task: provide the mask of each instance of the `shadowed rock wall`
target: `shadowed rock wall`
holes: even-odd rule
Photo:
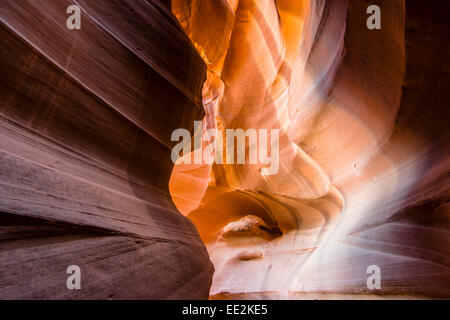
[[[196,229],[190,221],[179,214],[172,202],[168,190],[168,182],[173,165],[170,158],[171,132],[177,127],[192,128],[194,120],[202,119],[201,90],[205,77],[205,65],[167,7],[159,1],[118,0],[84,1],[53,0],[39,1],[2,1],[0,13],[1,63],[0,97],[0,299],[117,299],[208,298],[213,268]],[[74,3],[82,8],[82,30],[68,30],[66,8]],[[70,264],[81,267],[82,290],[68,290],[66,269]]]

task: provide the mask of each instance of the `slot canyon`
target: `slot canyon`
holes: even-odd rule
[[[444,0],[209,0],[2,0],[0,10],[1,37],[0,120],[0,299],[317,299],[450,298],[450,205],[449,201],[450,135],[450,1]],[[268,175],[267,163],[191,162],[197,150],[206,148],[212,155],[220,148],[230,150],[225,137],[228,129],[277,131],[277,172]],[[173,162],[172,151],[177,144],[171,133],[180,128],[190,132],[194,147]],[[82,290],[67,290],[67,268],[72,265],[80,266]],[[81,8],[81,29],[67,29],[67,8],[73,4]],[[367,28],[368,6],[380,7],[381,29]],[[367,283],[373,266],[380,271],[381,285],[374,290]],[[211,130],[222,134],[224,140],[209,134]],[[270,152],[273,159],[276,151],[272,143]]]

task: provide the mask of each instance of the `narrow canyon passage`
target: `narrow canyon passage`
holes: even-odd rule
[[[143,0],[3,0],[0,11],[0,98],[0,299],[221,299],[450,298],[449,114],[450,90],[450,2],[446,0]],[[79,267],[82,290],[67,290],[69,266]],[[67,28],[69,6],[80,8],[81,29]],[[373,6],[380,9],[379,27],[369,27]],[[382,281],[371,287],[371,273],[379,273]]]

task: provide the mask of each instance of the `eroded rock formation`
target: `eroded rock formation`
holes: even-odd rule
[[[364,1],[360,0],[70,0],[21,1],[5,0],[0,9],[1,34],[0,181],[0,298],[120,298],[277,298],[300,299],[307,298],[450,297],[449,118],[449,3],[445,0]],[[279,167],[275,174],[268,174],[267,164],[185,163],[200,149],[212,155],[229,145],[208,132],[226,133],[227,129],[278,130]],[[182,127],[201,140],[191,153],[185,151],[174,165],[171,158],[173,131]],[[82,30],[66,29],[66,8],[74,3],[82,9]],[[83,290],[66,290],[66,267],[80,265]],[[369,30],[366,26],[368,5],[379,5],[382,15],[381,30]],[[369,265],[381,269],[381,289],[369,290],[367,283]],[[197,129],[193,121],[203,121]]]
[[[0,12],[1,31],[0,199],[0,299],[49,299],[208,298],[213,268],[195,227],[175,209],[168,190],[168,182],[173,166],[170,156],[172,131],[180,126],[191,128],[194,120],[202,119],[201,91],[205,76],[205,65],[167,8],[158,1],[109,1],[68,0],[22,1],[2,1]],[[75,3],[83,9],[81,30],[68,30],[66,26],[66,7]],[[81,290],[68,290],[66,268],[75,264],[81,268]]]
[[[261,165],[216,164],[199,166],[177,163],[171,178],[171,192],[177,207],[197,225],[216,269],[211,294],[215,298],[290,298],[369,297],[374,293],[385,296],[450,296],[448,183],[449,155],[448,105],[450,96],[443,88],[449,84],[448,41],[449,30],[448,15],[450,6],[444,1],[428,3],[417,1],[319,1],[249,0],[229,1],[173,0],[172,10],[205,61],[211,74],[204,88],[208,93],[221,85],[214,107],[218,130],[259,128],[280,130],[280,171],[274,175],[265,175]],[[366,26],[367,6],[377,4],[382,12],[382,30],[369,30]],[[373,292],[366,286],[367,267],[377,265],[382,271],[382,288]]]

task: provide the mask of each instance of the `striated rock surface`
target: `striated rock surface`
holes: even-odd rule
[[[189,165],[181,162],[176,164],[170,182],[172,196],[177,207],[196,224],[216,269],[211,294],[214,299],[243,298],[303,298],[450,297],[449,230],[449,93],[446,89],[449,85],[449,4],[445,1],[414,1],[306,0],[302,1],[246,0],[229,1],[173,0],[172,10],[207,65],[210,74],[203,88],[204,105],[214,110],[215,126],[224,136],[227,129],[279,129],[280,167],[276,175],[265,175],[263,165],[235,164]],[[368,5],[379,5],[382,15],[382,30],[369,30],[366,26]],[[367,287],[368,269],[373,264],[381,269],[381,289],[371,290]],[[203,135],[208,127],[204,120]]]
[[[178,212],[171,200],[167,186],[173,165],[170,158],[172,130],[179,127],[192,129],[193,121],[202,119],[201,91],[206,71],[205,65],[165,4],[158,1],[121,0],[77,1],[60,0],[22,1],[7,0],[2,2],[0,16],[2,45],[0,51],[1,70],[0,93],[0,299],[208,299],[213,269],[195,226]],[[68,30],[66,8],[74,3],[82,9],[82,30]],[[81,268],[81,290],[68,290],[66,268],[75,264]]]
[[[24,1],[5,0],[0,9],[1,38],[0,121],[0,298],[46,299],[178,299],[211,299],[450,298],[449,116],[450,52],[450,3],[446,0],[368,0],[66,0]],[[280,133],[276,145],[271,142],[270,152],[280,151],[277,171],[272,175],[267,164],[250,164],[250,157],[242,164],[205,161],[189,165],[202,149],[209,158],[230,144],[210,131],[221,133],[224,138],[228,129],[261,130]],[[174,165],[171,156],[173,131],[188,128],[194,148],[183,152]],[[66,29],[66,8],[74,3],[82,9],[82,30]],[[66,268],[78,264],[82,273],[82,290],[68,290]],[[366,25],[368,6],[377,4],[381,10],[381,29],[369,30]],[[380,270],[381,287],[371,290],[366,283],[374,266]],[[255,146],[245,143],[247,153]]]

